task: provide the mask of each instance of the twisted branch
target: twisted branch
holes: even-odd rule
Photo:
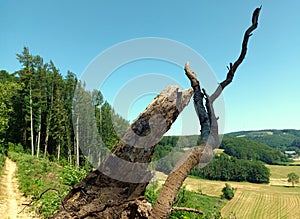
[[[242,49],[240,55],[236,61],[235,60],[234,64],[230,63],[228,68],[228,72],[225,80],[219,84],[219,85],[216,90],[210,97],[210,102],[213,103],[219,96],[222,92],[222,91],[226,86],[232,82],[234,75],[237,69],[244,59],[246,55],[247,51],[247,47],[250,36],[252,36],[252,32],[257,28],[258,24],[258,19],[262,6],[260,7],[255,9],[252,16],[252,24],[245,32],[242,44]]]

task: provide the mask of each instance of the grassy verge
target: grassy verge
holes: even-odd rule
[[[201,190],[197,192],[193,191],[187,191],[184,186],[179,192],[176,200],[173,206],[180,207],[184,207],[197,209],[202,211],[204,215],[199,215],[199,214],[182,211],[173,211],[170,218],[173,219],[191,219],[189,218],[198,219],[204,219],[221,218],[221,210],[227,202],[226,200],[222,200],[220,197],[214,196],[210,196],[203,194]],[[150,183],[147,188],[145,195],[152,205],[154,204],[158,195],[160,191],[159,185],[156,181],[156,183]]]
[[[5,164],[5,161],[6,157],[2,154],[0,154],[0,177],[2,174],[2,170]]]
[[[61,203],[61,199],[60,196],[63,197],[68,193],[72,186],[85,176],[87,172],[83,170],[77,170],[71,166],[67,166],[63,167],[56,164],[45,159],[37,158],[30,155],[12,152],[8,154],[11,159],[16,162],[18,167],[17,177],[19,182],[19,189],[23,192],[26,197],[30,197],[34,201],[31,209],[45,218],[56,213],[58,207]],[[53,188],[60,191],[60,195],[56,192],[51,190],[46,193],[39,199],[40,195],[44,191],[49,188]]]

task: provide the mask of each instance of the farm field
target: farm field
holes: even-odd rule
[[[253,219],[283,219],[281,218],[290,219],[300,219],[300,187],[298,183],[296,188],[291,187],[291,183],[287,183],[287,173],[294,172],[300,174],[300,166],[272,166],[266,165],[271,171],[271,178],[269,184],[256,184],[244,182],[228,182],[232,187],[237,188],[234,198],[227,203],[221,210],[222,215],[224,218]],[[226,182],[206,180],[189,177],[185,181],[186,189],[193,191],[202,191],[202,193],[212,196],[219,196],[223,193],[221,191]],[[163,173],[158,173],[157,176],[161,185],[164,181],[166,177]]]
[[[294,172],[300,175],[300,166],[286,166],[270,165],[266,165],[266,167],[270,169],[271,174],[271,178],[279,179],[280,178],[287,178],[287,174],[291,172]]]
[[[221,211],[223,217],[228,218],[237,218],[270,219],[275,219],[276,218],[281,219],[286,218],[295,219],[300,218],[300,188],[292,188],[271,186],[263,190],[261,186],[254,190],[249,190],[242,187],[238,189],[233,199],[227,203],[225,207]]]

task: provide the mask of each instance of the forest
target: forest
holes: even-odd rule
[[[272,148],[266,144],[243,138],[237,138],[229,137],[225,136],[220,147],[220,148],[224,149],[224,152],[229,155],[235,157],[239,159],[254,160],[256,161],[259,160],[265,163],[270,164],[279,164],[283,162],[287,162],[288,160],[286,156],[277,148],[277,149]]]
[[[298,130],[290,129],[276,130],[270,129],[266,129],[268,130],[247,131],[242,131],[238,132],[228,133],[227,136],[234,137],[241,137],[263,143],[273,148],[277,148],[281,150],[282,152],[286,150],[294,150],[300,152],[300,131]]]
[[[1,153],[6,153],[10,146],[16,145],[20,145],[25,152],[37,157],[46,157],[53,161],[60,163],[67,163],[79,166],[81,162],[84,162],[84,157],[80,155],[79,144],[83,142],[76,139],[76,134],[81,131],[75,129],[83,118],[78,118],[78,110],[87,110],[79,104],[89,104],[93,106],[93,110],[92,115],[95,115],[95,122],[99,133],[103,142],[111,149],[118,141],[118,137],[115,130],[123,130],[128,126],[128,122],[117,114],[108,102],[104,100],[101,92],[97,90],[86,91],[84,82],[79,81],[74,73],[70,71],[65,73],[61,73],[52,60],[46,63],[40,55],[31,55],[28,48],[24,46],[24,50],[17,56],[21,68],[14,72],[9,73],[4,70],[0,70],[0,102],[1,106],[0,111],[0,149]],[[84,132],[90,133],[89,129]]]
[[[211,162],[206,166],[202,168],[195,167],[190,173],[190,175],[195,176],[206,179],[227,181],[246,182],[244,181],[255,183],[269,183],[270,171],[262,162],[245,160],[246,159],[238,159],[234,157],[230,157],[225,154],[221,154],[215,156]]]
[[[108,102],[104,100],[101,91],[97,90],[89,91],[85,90],[85,84],[77,79],[75,74],[69,71],[65,74],[61,73],[52,60],[45,62],[41,56],[30,54],[29,49],[25,46],[23,51],[17,57],[21,67],[18,71],[11,73],[1,70],[0,75],[0,99],[1,105],[0,114],[1,124],[0,131],[1,149],[2,153],[18,145],[26,152],[37,157],[43,157],[59,163],[67,163],[79,166],[86,163],[79,149],[79,145],[84,143],[92,131],[86,130],[75,130],[80,120],[77,110],[91,110],[82,106],[87,103],[93,106],[90,114],[95,115],[95,124],[103,142],[110,149],[120,140],[117,133],[127,128],[130,123],[117,114]],[[267,183],[269,179],[269,172],[262,162],[269,164],[279,164],[288,161],[287,157],[280,151],[280,147],[274,148],[274,142],[270,142],[273,148],[267,145],[268,141],[260,135],[249,134],[244,138],[230,136],[238,136],[246,133],[227,134],[223,139],[221,146],[225,153],[215,157],[211,163],[203,169],[194,168],[190,174],[204,178],[222,180],[258,182],[259,183]],[[187,146],[192,147],[200,142],[199,136],[164,136],[157,146],[152,160],[157,161],[155,169],[166,173],[171,171]],[[289,147],[299,148],[299,139],[293,138]],[[172,159],[161,159],[172,151]],[[83,139],[76,139],[79,131],[81,136],[87,136]],[[287,132],[300,136],[291,130]],[[259,143],[256,139],[265,139]],[[282,146],[281,140],[276,143]],[[92,144],[100,144],[98,141]]]

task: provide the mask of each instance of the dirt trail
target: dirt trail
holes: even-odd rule
[[[18,188],[18,183],[16,178],[15,175],[17,168],[16,164],[14,162],[7,158],[6,161],[5,166],[3,170],[3,173],[0,179],[0,218],[7,219],[13,219],[18,218],[29,219],[38,218],[29,213],[27,209],[25,209],[22,213],[18,214],[23,208],[25,206],[21,204],[24,203],[28,203],[24,197],[23,197]]]

